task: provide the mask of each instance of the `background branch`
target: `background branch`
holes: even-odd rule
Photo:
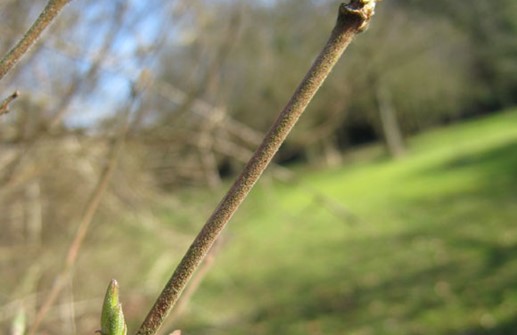
[[[62,9],[70,0],[49,0],[47,4],[39,16],[30,28],[16,45],[4,56],[0,62],[0,80],[7,74],[36,41],[49,24],[54,20]]]
[[[20,92],[16,91],[2,101],[0,105],[0,115],[7,114],[9,111],[9,104],[19,97],[19,93]]]

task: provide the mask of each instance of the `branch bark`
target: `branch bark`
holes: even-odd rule
[[[62,9],[70,0],[49,0],[47,4],[39,16],[22,38],[0,61],[0,80],[8,73],[36,41],[49,24],[54,20]]]
[[[346,48],[351,42],[356,34],[365,30],[374,12],[376,0],[352,0],[350,4],[342,4],[339,8],[338,19],[327,43],[283,110],[242,172],[205,224],[186,253],[137,332],[137,335],[155,335],[167,316],[179,299],[182,292],[192,276],[207,254],[221,232],[260,177],[291,130]]]

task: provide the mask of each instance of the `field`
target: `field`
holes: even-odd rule
[[[517,327],[517,112],[506,112],[431,131],[409,140],[410,156],[400,160],[388,160],[375,148],[366,149],[355,159],[338,168],[322,171],[297,171],[297,182],[285,183],[262,180],[224,234],[224,241],[214,265],[189,303],[186,312],[175,326],[184,329],[185,334],[386,334],[514,334]],[[177,213],[169,215],[171,221],[182,221]]]

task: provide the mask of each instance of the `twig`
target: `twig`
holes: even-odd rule
[[[313,196],[313,203],[317,205],[321,205],[325,207],[329,212],[337,218],[349,223],[352,224],[364,223],[364,220],[356,214],[352,212],[342,204],[334,199],[316,191]],[[310,207],[307,208],[310,209]]]
[[[19,91],[16,91],[2,101],[0,105],[0,115],[6,114],[9,113],[9,104],[19,97],[20,94]]]
[[[341,4],[336,24],[327,43],[283,110],[238,178],[207,221],[204,226],[191,245],[137,332],[137,335],[155,335],[172,308],[176,303],[189,280],[208,252],[221,231],[231,218],[259,178],[295,124],[346,48],[358,33],[365,30],[374,11],[376,0],[352,0],[350,4]]]
[[[50,24],[63,8],[70,0],[49,0],[47,4],[39,16],[22,38],[0,61],[0,80],[6,75],[37,40],[45,28]]]

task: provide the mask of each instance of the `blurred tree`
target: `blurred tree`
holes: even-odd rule
[[[423,16],[415,14],[411,15],[399,7],[392,4],[386,4],[363,40],[359,40],[349,59],[346,69],[347,78],[354,78],[348,85],[354,94],[350,96],[350,107],[353,112],[352,120],[366,118],[387,145],[390,152],[395,155],[399,155],[404,151],[402,138],[408,133],[415,132],[459,115],[470,94],[471,76],[469,72],[470,58],[465,38],[462,33],[445,20],[430,20]],[[368,64],[360,66],[359,59],[369,58]]]
[[[482,112],[486,109],[497,110],[517,103],[517,64],[515,60],[517,56],[517,43],[515,37],[517,33],[517,2],[510,0],[503,0],[495,2],[488,2],[483,0],[461,1],[453,1],[441,0],[437,1],[411,0],[398,0],[404,7],[437,20],[444,19],[448,20],[458,29],[468,36],[470,44],[469,51],[474,60],[471,64],[470,70],[474,76],[473,80],[470,86],[475,93],[469,105],[471,109]]]
[[[390,127],[392,135],[399,129],[404,133],[414,132],[447,119],[451,119],[460,113],[471,90],[470,59],[465,36],[451,24],[444,20],[431,21],[422,15],[409,15],[406,8],[388,2],[379,9],[379,18],[360,41],[351,49],[344,62],[333,74],[321,94],[313,102],[309,112],[281,151],[280,158],[294,155],[321,160],[321,153],[335,152],[334,148],[341,144],[335,139],[343,136],[343,128],[353,127],[354,123],[371,125],[380,137],[386,139],[387,129],[381,118],[379,106],[386,106],[387,99],[380,105],[378,92],[389,92],[391,109],[396,115],[386,118],[394,121],[400,119],[402,125]],[[284,0],[266,5],[246,5],[243,33],[238,47],[230,54],[231,60],[223,71],[228,86],[225,91],[233,107],[232,112],[242,121],[264,132],[301,75],[301,70],[313,61],[311,57],[321,42],[319,37],[328,30],[334,19],[330,2]],[[394,140],[402,146],[402,134],[389,136],[400,140]],[[259,30],[253,23],[258,21],[264,23]],[[366,66],[358,63],[365,58],[370,60]],[[344,82],[341,78],[354,78]],[[404,149],[392,149],[392,153]]]
[[[224,92],[231,104],[231,112],[239,120],[263,132],[266,131],[274,118],[284,106],[288,97],[295,88],[305,70],[312,62],[322,43],[322,38],[330,30],[335,19],[335,7],[328,2],[317,2],[306,0],[298,1],[288,0],[265,4],[256,3],[245,5],[242,34],[238,45],[230,55],[231,60],[223,70],[225,82]],[[332,75],[326,83],[325,88],[311,104],[309,113],[302,118],[299,125],[280,151],[277,160],[284,161],[301,158],[320,160],[321,154],[312,155],[316,152],[327,152],[329,161],[335,152],[334,132],[343,121],[345,114],[347,88],[339,75]],[[261,23],[258,30],[257,22]]]
[[[72,2],[15,69],[8,74],[0,84],[0,92],[12,92],[14,87],[22,92],[21,98],[12,105],[12,112],[0,118],[0,215],[3,233],[0,239],[0,246],[5,256],[1,265],[2,272],[10,274],[3,278],[2,284],[8,293],[2,297],[3,310],[9,310],[9,302],[18,301],[30,310],[30,323],[34,322],[34,310],[47,303],[46,292],[62,266],[62,252],[76,232],[83,211],[97,181],[102,180],[102,168],[106,163],[106,153],[112,145],[114,134],[121,126],[121,117],[134,112],[138,103],[135,92],[130,91],[142,68],[152,62],[151,49],[146,46],[154,43],[155,30],[143,23],[144,17],[156,24],[161,17],[179,0],[166,3],[150,1],[144,6],[134,1],[114,1],[109,3],[94,1],[88,3]],[[89,211],[92,218],[116,216],[121,218],[130,210],[134,211],[157,193],[148,172],[142,170],[144,156],[136,140],[119,155],[119,170],[106,180],[106,194],[99,206]],[[45,5],[46,1],[23,1],[5,1],[0,3],[0,26],[3,36],[0,46],[4,52],[22,35]],[[73,325],[84,321],[69,313],[62,313],[60,322],[46,322],[41,332],[74,333]],[[100,115],[117,119],[108,127],[99,126]],[[72,291],[58,296],[71,301]],[[147,29],[145,36],[138,35],[144,25]],[[7,314],[1,321],[0,328],[10,318]],[[34,274],[34,266],[46,269]],[[95,285],[93,281],[88,284],[90,293]],[[90,313],[98,313],[97,306]],[[79,269],[76,279],[82,276]]]

